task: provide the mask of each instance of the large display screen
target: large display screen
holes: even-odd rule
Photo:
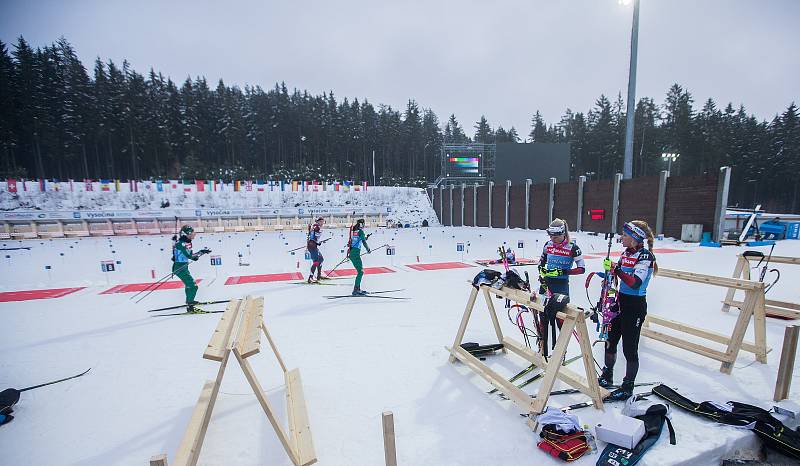
[[[475,177],[482,176],[481,167],[482,169],[482,153],[477,153],[467,150],[462,151],[450,151],[446,153],[446,172],[447,176],[456,177]]]

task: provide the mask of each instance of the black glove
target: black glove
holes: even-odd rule
[[[201,255],[206,254],[208,254],[212,252],[211,250],[207,248],[204,248],[199,251],[199,252]]]

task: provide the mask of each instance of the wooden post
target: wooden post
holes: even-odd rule
[[[774,395],[774,401],[780,401],[787,398],[790,390],[798,343],[798,337],[800,334],[800,326],[794,325],[785,328],[783,344]]]
[[[384,438],[385,462],[386,466],[397,466],[395,436],[393,414],[390,410],[382,413],[383,434]]]
[[[150,466],[168,466],[167,462],[167,458],[166,454],[162,454],[160,455],[152,456],[150,460]]]
[[[525,230],[530,229],[529,215],[530,209],[530,188],[533,181],[529,178],[525,180],[525,217],[524,215]]]
[[[553,220],[553,216],[555,197],[555,188],[557,179],[552,177],[549,179],[548,194],[548,226]]]
[[[478,289],[473,287],[470,294],[461,323],[460,324],[455,340],[451,349],[454,351],[459,347],[462,341],[464,333],[477,297]],[[457,359],[452,353],[448,361],[453,364]]]
[[[732,278],[737,279],[741,277],[744,269],[748,269],[748,276],[749,274],[749,263],[747,259],[739,255],[732,277]],[[730,304],[733,300],[735,296],[736,290],[735,288],[729,288],[726,295],[725,299],[723,303],[722,312],[728,312],[730,308]]]
[[[577,231],[582,231],[582,221],[583,201],[584,185],[586,180],[586,176],[578,176],[578,184],[577,191],[578,189],[577,210],[577,217],[575,227]]]

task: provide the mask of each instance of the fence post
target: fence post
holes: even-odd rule
[[[465,195],[466,183],[462,183],[461,186],[461,194],[460,192],[461,200],[461,222],[460,226],[464,227],[465,213],[465,209],[464,205]]]
[[[612,208],[611,227],[611,232],[617,233],[617,228],[619,205],[619,201],[620,187],[623,175],[620,173],[616,173],[614,177],[613,186]]]
[[[800,335],[800,326],[794,325],[785,327],[783,343],[774,396],[774,401],[780,401],[788,397],[791,384],[798,342],[798,335]]]
[[[586,176],[578,176],[577,208],[576,231],[582,231],[582,219],[583,203],[583,199],[584,185],[586,180]]]
[[[505,200],[505,218],[504,222],[505,224],[504,228],[509,228],[509,213],[510,197],[511,181],[506,179]]]
[[[549,180],[548,208],[548,226],[553,220],[553,215],[555,195],[555,186],[558,179],[551,177]]]
[[[725,166],[720,167],[718,178],[717,195],[716,199],[714,223],[712,235],[712,240],[718,242],[722,240],[725,226],[725,218],[728,200],[731,171],[731,167]]]
[[[477,227],[477,197],[478,183],[475,183],[473,189],[473,221],[472,223],[473,227]]]
[[[488,224],[489,228],[493,228],[492,221],[492,198],[494,182],[493,181],[489,181],[488,186],[488,209],[489,215]]]
[[[449,193],[450,194],[449,198],[449,202],[450,226],[454,226],[453,217],[453,198],[454,184],[450,184]]]
[[[390,410],[382,413],[382,421],[384,441],[385,461],[386,466],[397,466],[396,451],[395,436],[393,414]]]
[[[530,208],[530,191],[532,180],[528,178],[525,181],[525,218],[524,223],[525,221],[525,228],[526,230],[530,228],[529,216]]]
[[[659,181],[658,200],[656,222],[656,230],[655,232],[656,236],[663,234],[663,225],[665,206],[667,180],[670,174],[667,170],[660,171]]]

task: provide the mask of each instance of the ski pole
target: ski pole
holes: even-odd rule
[[[337,268],[345,262],[349,260],[349,256],[346,255],[344,259],[334,266],[335,267],[327,272],[326,273],[326,278],[331,276],[329,275],[334,272]]]
[[[157,282],[156,281],[157,285],[151,289],[143,296],[134,302],[138,303],[145,299],[148,296],[159,288],[168,281],[165,278],[163,281]],[[174,271],[169,275],[171,276],[179,272],[188,267],[190,263],[188,262]],[[198,253],[198,259],[207,253],[202,251]]]
[[[160,286],[161,282],[168,280],[173,276],[175,272],[170,272],[165,276],[155,282],[154,282],[150,284],[146,287],[130,297],[129,299],[133,299],[137,297],[139,295],[149,290],[151,287],[156,286]]]
[[[295,248],[287,251],[287,252],[291,252],[306,248],[308,246],[300,246],[302,247]],[[333,238],[328,238],[317,244],[320,245]]]

